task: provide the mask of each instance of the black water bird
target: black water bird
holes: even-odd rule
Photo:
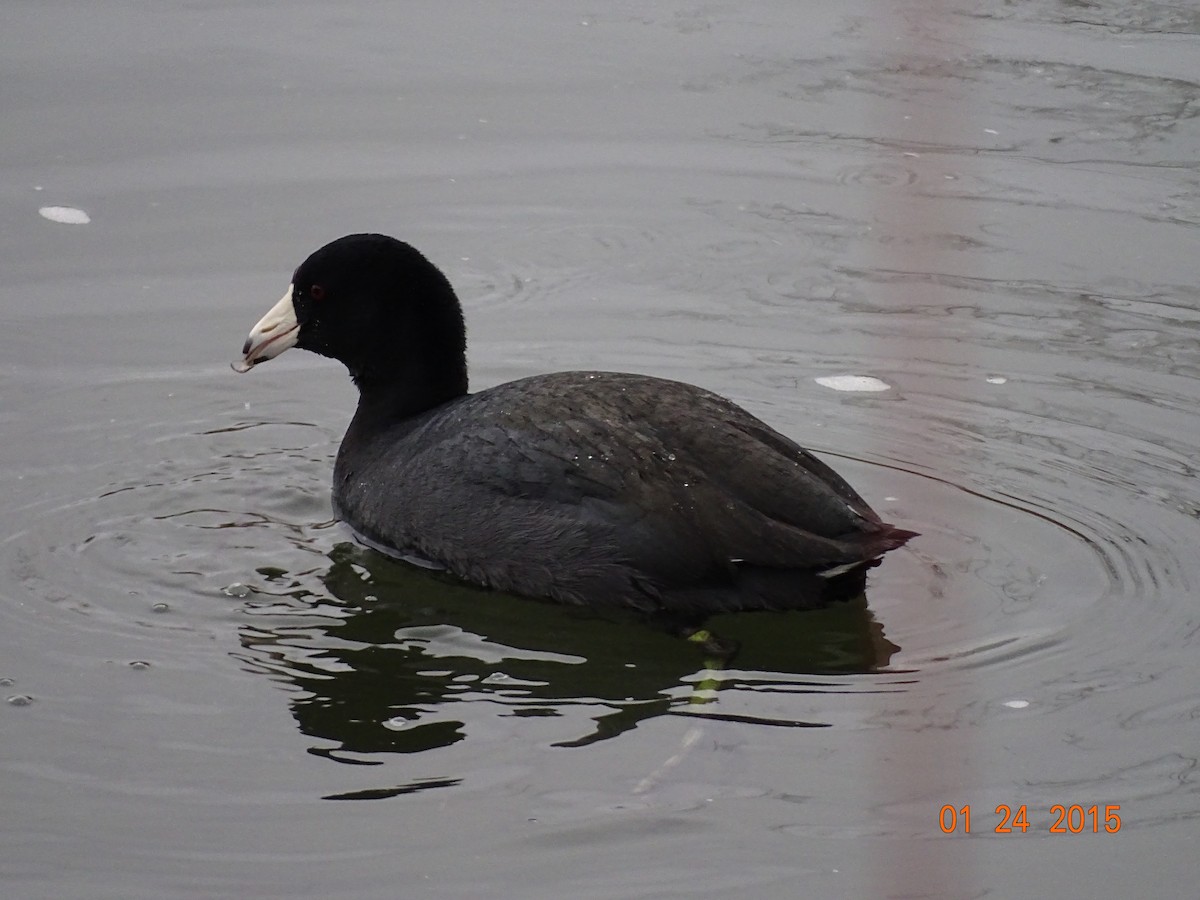
[[[537,375],[469,394],[463,315],[454,291],[442,273],[413,247],[378,233],[343,236],[315,252],[297,268],[285,296],[252,328],[235,369],[245,371],[295,346],[344,362],[359,391],[359,404],[338,451],[333,480],[333,510],[366,545],[491,588],[574,604],[626,607],[654,615],[694,619],[725,610],[810,608],[862,588],[865,570],[915,534],[885,523],[837,473],[794,442],[722,396],[685,383],[632,374],[583,370]]]

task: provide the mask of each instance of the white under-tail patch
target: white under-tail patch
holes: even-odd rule
[[[865,564],[873,559],[877,559],[883,554],[880,554],[872,558],[843,564],[836,566],[817,572],[818,577],[825,578],[832,578],[846,573]]]

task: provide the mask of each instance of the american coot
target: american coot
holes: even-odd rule
[[[729,400],[689,384],[635,374],[575,371],[533,376],[469,394],[461,304],[443,274],[411,246],[381,234],[345,236],[314,252],[295,272],[286,294],[251,330],[235,369],[245,371],[295,346],[342,361],[359,389],[359,404],[337,454],[333,485],[334,511],[369,547],[446,570],[465,580],[497,589],[575,604],[630,607],[656,615],[692,617],[728,610],[805,608],[823,604],[833,583],[861,589],[864,569],[915,534],[887,524],[830,467]]]

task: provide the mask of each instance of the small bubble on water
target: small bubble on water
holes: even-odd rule
[[[676,459],[676,454],[672,453],[668,453],[666,458],[670,461],[675,461]]]
[[[22,707],[31,705],[33,702],[33,697],[27,695],[20,694],[7,697],[7,701],[10,705]]]
[[[167,613],[170,609],[169,604],[162,602],[157,602],[151,605],[151,611],[158,614]]]
[[[242,599],[248,597],[252,592],[252,588],[245,584],[239,582],[235,582],[223,588],[221,592],[227,596]]]
[[[128,663],[129,667],[138,670],[144,670],[151,667],[151,663],[144,660],[133,660]]]
[[[986,378],[987,383],[994,384],[1004,384],[1007,382],[1007,378],[1003,376],[993,375]]]

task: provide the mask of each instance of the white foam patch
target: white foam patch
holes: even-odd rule
[[[1011,700],[1005,701],[1003,705],[1012,709],[1024,709],[1030,706],[1030,702],[1028,700],[1020,699],[1013,699]]]
[[[78,225],[89,224],[91,220],[88,214],[81,209],[61,206],[47,206],[39,209],[39,214],[44,218],[57,223]]]
[[[814,379],[817,383],[833,390],[849,392],[878,392],[888,390],[892,387],[880,379],[869,376],[853,375],[820,376]]]
[[[1004,384],[1007,382],[1007,378],[1002,376],[990,376],[985,380],[991,384]]]

